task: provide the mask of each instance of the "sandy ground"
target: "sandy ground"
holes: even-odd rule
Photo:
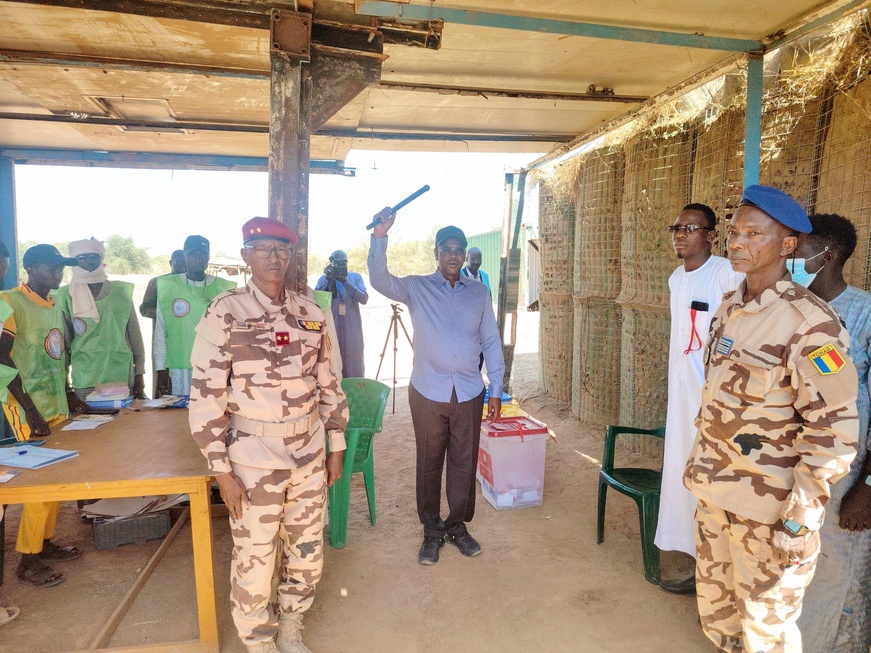
[[[354,478],[346,548],[326,548],[324,575],[314,604],[306,618],[305,640],[316,653],[395,651],[404,653],[552,651],[635,652],[710,651],[698,623],[694,599],[669,595],[644,580],[635,503],[614,492],[609,494],[605,543],[595,544],[595,511],[602,428],[583,425],[541,393],[538,381],[538,314],[521,314],[513,390],[523,398],[523,409],[551,426],[560,441],[547,444],[544,502],[541,507],[496,512],[479,494],[477,514],[469,528],[482,544],[483,555],[464,559],[454,547],[444,547],[439,564],[425,568],[415,560],[422,535],[414,504],[414,445],[406,389],[411,360],[410,348],[400,333],[395,415],[389,402],[383,432],[376,439],[377,526],[369,526],[363,478]],[[85,552],[79,560],[61,565],[69,580],[55,588],[38,589],[18,581],[14,572],[20,556],[13,550],[21,507],[11,506],[7,514],[5,583],[2,589],[3,602],[19,605],[23,612],[17,621],[0,627],[0,653],[69,651],[86,648],[159,545],[159,541],[95,551],[90,524],[80,520],[74,503],[64,503],[59,520],[57,541],[78,546]],[[197,636],[190,528],[185,526],[116,632],[111,646],[131,646],[181,640]],[[228,597],[230,534],[225,518],[213,520],[218,611],[223,653],[244,652],[230,620]],[[367,375],[374,376],[391,315],[387,300],[375,296],[365,310]],[[381,379],[392,385],[392,338]],[[639,463],[638,457],[624,452],[625,461]],[[410,331],[410,318],[403,312],[404,322]]]

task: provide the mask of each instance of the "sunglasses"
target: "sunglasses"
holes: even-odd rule
[[[671,225],[667,227],[668,231],[673,234],[678,234],[683,233],[688,235],[694,233],[699,230],[711,230],[710,228],[704,227],[697,225],[692,224],[688,225]]]

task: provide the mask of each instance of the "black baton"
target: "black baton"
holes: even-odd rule
[[[430,185],[425,185],[407,197],[391,208],[392,215],[393,214],[414,200],[421,195],[430,190]],[[366,227],[367,230],[373,228],[382,221],[380,219],[376,219],[368,225]]]

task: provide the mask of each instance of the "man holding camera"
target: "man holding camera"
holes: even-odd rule
[[[364,377],[364,346],[360,306],[368,303],[368,296],[362,276],[358,273],[348,272],[348,256],[343,250],[336,250],[329,258],[330,262],[317,283],[315,289],[332,293],[331,307],[341,355],[343,377]]]

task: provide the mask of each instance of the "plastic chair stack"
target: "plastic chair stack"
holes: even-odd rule
[[[343,548],[346,543],[351,481],[352,473],[363,472],[369,508],[370,521],[373,526],[376,522],[373,452],[373,436],[381,430],[383,416],[390,390],[388,386],[374,380],[362,378],[345,378],[341,383],[349,404],[349,424],[345,434],[347,448],[344,459],[342,477],[329,490],[330,541],[334,548]]]
[[[606,429],[604,450],[599,480],[597,534],[597,543],[602,544],[604,537],[604,526],[607,488],[611,487],[634,500],[638,506],[645,579],[654,584],[660,584],[660,553],[654,542],[657,525],[662,475],[661,471],[643,468],[614,468],[615,450],[617,437],[622,434],[636,434],[665,439],[665,426],[653,430],[609,425]]]

